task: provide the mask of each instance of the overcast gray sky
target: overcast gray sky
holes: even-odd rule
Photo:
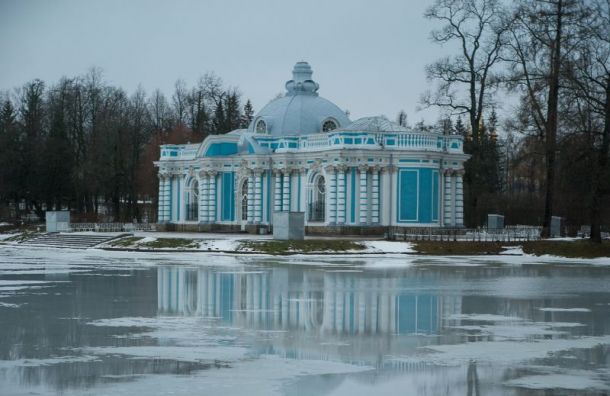
[[[0,0],[0,90],[11,89],[35,78],[54,83],[62,76],[82,75],[92,66],[102,67],[106,81],[133,92],[140,83],[148,93],[159,87],[170,98],[175,80],[182,77],[190,87],[205,71],[214,71],[230,86],[237,86],[245,98],[251,98],[256,111],[283,89],[295,62],[306,59],[311,65],[322,96],[349,110],[352,118],[383,114],[393,119],[401,108],[408,113],[410,124],[423,119],[429,122],[437,120],[437,110],[416,112],[420,95],[427,87],[424,68],[426,64],[447,53],[428,39],[432,24],[423,17],[423,13],[433,0],[308,0],[265,0],[251,1],[211,0],[191,1],[97,0]]]

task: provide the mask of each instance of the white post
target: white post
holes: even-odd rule
[[[283,169],[283,183],[282,206],[282,211],[289,211],[290,209],[290,175],[291,171],[287,169]]]
[[[452,194],[452,179],[450,170],[446,170],[444,173],[444,203],[443,207],[444,207],[443,211],[444,217],[444,226],[451,226],[455,225],[453,221],[453,210],[452,201],[453,203]]]
[[[463,171],[458,171],[455,176],[456,180],[455,195],[455,220],[456,226],[463,226],[464,222],[463,221]]]
[[[254,176],[252,172],[253,171],[249,171],[247,179],[248,186],[247,191],[247,222],[252,224],[255,220],[255,215],[254,211],[255,203],[255,196],[254,192],[255,188]]]
[[[209,219],[210,223],[215,223],[216,219],[216,177],[217,171],[212,171],[208,173],[210,174],[209,181]]]
[[[278,212],[281,211],[282,205],[282,201],[281,178],[281,172],[278,170],[273,170],[273,174],[275,178],[274,195],[274,212]],[[271,219],[273,219],[273,216],[271,216]]]
[[[257,169],[254,176],[255,181],[254,192],[254,221],[258,223],[262,223],[262,189],[263,183],[262,178],[263,172]]]
[[[198,179],[199,187],[199,221],[204,223],[209,221],[208,205],[209,201],[209,196],[208,187],[209,189],[208,180],[208,175],[203,171],[199,173],[199,181]]]
[[[371,222],[374,224],[379,224],[379,216],[380,208],[379,193],[380,195],[379,186],[379,174],[380,170],[378,166],[372,169],[372,187],[371,192],[372,196],[371,215]]]
[[[343,225],[346,221],[346,208],[347,206],[345,190],[345,177],[346,167],[342,165],[342,166],[337,167],[338,174],[337,187],[337,223]]]
[[[360,212],[359,221],[360,225],[364,225],[367,223],[368,211],[367,183],[367,174],[368,166],[364,165],[358,166],[360,186],[359,191]]]

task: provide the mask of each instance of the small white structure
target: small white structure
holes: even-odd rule
[[[304,230],[305,222],[304,212],[275,212],[273,219],[273,238],[279,240],[303,240],[305,234]]]
[[[70,211],[46,211],[46,232],[64,232],[69,231],[70,217]]]
[[[490,230],[494,230],[503,229],[504,227],[504,216],[496,214],[488,214],[487,227]]]

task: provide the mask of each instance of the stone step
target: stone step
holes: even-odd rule
[[[90,248],[109,241],[121,237],[133,234],[105,235],[93,235],[73,234],[53,233],[49,233],[21,242],[22,245],[56,247],[79,248],[83,249]]]

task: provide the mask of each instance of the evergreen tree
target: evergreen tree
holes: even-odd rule
[[[467,136],[467,131],[462,120],[461,115],[457,120],[454,128],[455,134],[465,137]]]
[[[240,128],[242,116],[240,110],[239,95],[234,89],[232,92],[228,92],[225,98],[225,119],[226,123],[223,130],[219,133],[226,133],[234,130]]]
[[[250,100],[248,99],[245,104],[243,109],[243,113],[241,125],[241,128],[248,128],[249,125],[253,119],[254,115],[254,111]]]
[[[227,132],[226,127],[227,123],[224,109],[223,100],[221,99],[216,106],[214,114],[214,122],[213,120],[214,129],[213,134],[222,134]]]

